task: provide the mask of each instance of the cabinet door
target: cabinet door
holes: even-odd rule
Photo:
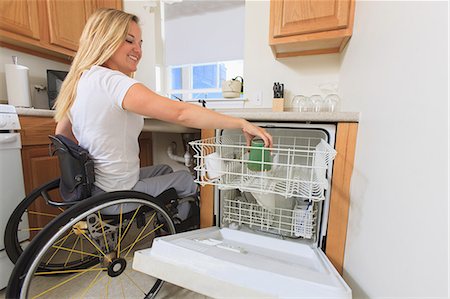
[[[153,161],[152,142],[152,133],[150,132],[142,132],[139,137],[139,143],[140,151],[139,155],[140,161],[140,167],[144,167],[153,165]]]
[[[122,10],[122,2],[117,0],[92,0],[90,1],[86,1],[85,4],[86,11],[86,15],[87,19],[93,12],[99,8],[113,8],[117,9]]]
[[[40,38],[38,16],[38,10],[37,1],[31,0],[23,0],[19,1],[13,0],[0,0],[0,9],[1,13],[0,18],[0,29],[13,33],[21,35],[25,37],[34,39],[35,40],[39,40]]]
[[[50,44],[60,46],[75,51],[78,49],[78,43],[83,29],[86,22],[86,12],[85,5],[80,5],[80,1],[74,0],[66,0],[62,1],[58,0],[47,0],[47,7],[49,24]]]
[[[274,37],[281,37],[318,32],[341,29],[346,28],[349,21],[349,16],[350,0],[325,0],[317,1],[295,0],[283,0],[281,1],[273,1],[274,19],[274,29],[273,33]]]
[[[24,146],[22,149],[22,158],[24,174],[25,190],[26,194],[30,194],[32,190],[58,177],[59,177],[59,166],[57,157],[49,155],[48,145],[40,145],[38,146]],[[40,197],[28,208],[28,216],[31,238],[42,228],[57,215],[63,211],[61,210],[47,205],[44,199]],[[52,199],[56,200],[60,197],[56,189],[55,191],[49,193]]]

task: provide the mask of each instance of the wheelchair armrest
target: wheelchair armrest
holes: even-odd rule
[[[71,206],[77,203],[78,202],[56,202],[51,200],[51,196],[48,194],[47,190],[42,190],[40,193],[42,197],[43,197],[47,204],[56,207],[62,207]]]

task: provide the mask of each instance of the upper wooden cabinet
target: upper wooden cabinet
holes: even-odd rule
[[[1,13],[0,18],[0,28],[16,34],[17,34],[36,40],[40,40],[40,33],[38,19],[38,7],[36,1],[28,0],[20,1],[6,0],[2,0],[0,3],[0,9]]]
[[[78,42],[85,24],[89,16],[97,9],[103,7],[122,9],[122,0],[86,0],[82,1],[78,0],[23,0],[19,1],[15,0],[0,0],[0,7],[1,14],[0,19],[0,46],[6,47],[43,57],[64,62],[70,62],[74,55],[78,47]]]
[[[354,13],[354,0],[318,0],[314,1],[304,0],[271,0],[270,7],[270,16],[269,43],[274,53],[277,58],[305,55],[332,53],[340,52],[345,46],[352,33]]]
[[[47,2],[50,39],[50,44],[62,47],[71,50],[75,52],[78,47],[78,41],[80,37],[86,21],[86,10],[84,5],[80,5],[80,2],[76,1],[47,0]]]

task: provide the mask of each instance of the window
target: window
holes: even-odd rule
[[[210,99],[223,98],[221,90],[222,81],[229,80],[238,76],[243,77],[243,60],[237,60],[235,61],[230,61],[200,64],[193,64],[177,66],[170,66],[167,73],[169,77],[167,82],[169,82],[168,94],[170,98],[186,101],[198,99]]]

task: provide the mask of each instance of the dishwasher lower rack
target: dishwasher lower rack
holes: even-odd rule
[[[236,227],[236,225],[240,227],[244,225],[253,230],[265,232],[291,238],[315,239],[317,228],[317,224],[318,204],[314,202],[298,202],[293,209],[277,208],[270,210],[266,209],[250,198],[243,196],[229,196],[233,192],[225,194],[222,201],[222,226]]]
[[[270,148],[262,148],[247,146],[243,135],[227,135],[189,142],[195,152],[196,166],[196,182],[202,185],[214,185],[221,189],[238,189],[242,191],[254,192],[266,194],[278,194],[286,198],[299,197],[314,201],[324,200],[324,190],[328,188],[327,171],[337,153],[327,142],[319,138],[305,137],[273,136],[274,146]],[[250,159],[249,153],[252,150],[264,151],[260,156],[260,160]],[[255,171],[255,165],[262,171]],[[271,154],[268,160],[266,152]]]

